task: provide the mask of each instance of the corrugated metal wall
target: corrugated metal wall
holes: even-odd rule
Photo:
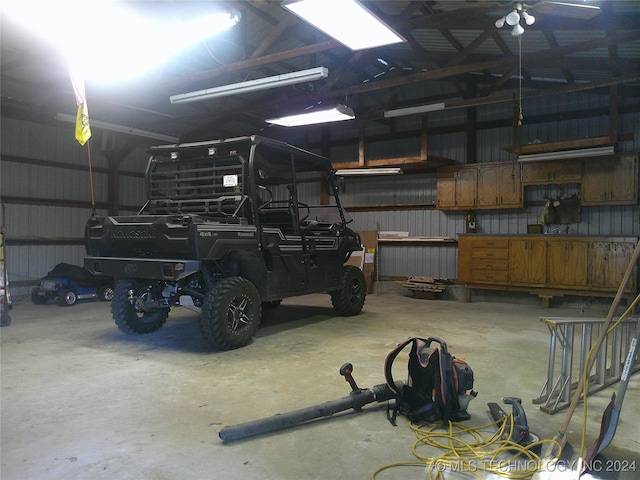
[[[7,265],[12,296],[16,298],[30,293],[32,287],[19,285],[39,280],[59,262],[82,265],[85,249],[82,240],[86,221],[92,214],[87,148],[80,146],[74,138],[73,124],[65,128],[37,125],[27,122],[3,118],[1,123],[2,157],[0,164],[0,187],[5,213],[7,244]],[[147,162],[146,147],[138,147],[120,164],[120,205],[141,206],[145,197],[142,176]],[[107,160],[101,151],[100,136],[95,133],[91,145],[91,161],[96,205],[104,205],[107,201]],[[107,214],[105,208],[96,208],[97,215]]]
[[[4,118],[1,127],[3,159],[0,166],[2,196],[13,200],[5,202],[8,239],[81,239],[85,223],[91,212],[86,149],[74,141],[72,126],[65,128],[41,126]],[[608,134],[608,97],[599,95],[580,94],[545,98],[523,102],[524,123],[523,142],[538,140],[545,142]],[[348,178],[341,199],[345,207],[357,207],[406,204],[434,204],[436,193],[435,171],[421,174],[387,177]],[[351,213],[353,227],[358,230],[408,231],[410,235],[455,236],[465,230],[465,215],[461,212],[443,212],[430,208],[370,211],[365,208]],[[448,278],[457,276],[457,249],[453,246],[383,245],[379,257],[380,274],[384,276],[421,275]],[[80,243],[65,244],[57,242],[8,246],[9,282],[34,281],[45,275],[57,262],[81,264],[85,247]],[[511,107],[508,103],[477,107],[477,162],[510,161],[513,156],[504,148],[512,144]],[[621,207],[583,207],[580,223],[570,225],[570,232],[578,234],[640,236],[640,209],[637,205]],[[429,113],[428,127],[441,132],[428,136],[428,154],[466,162],[467,137],[463,127],[467,120],[465,108]],[[480,232],[499,234],[525,233],[528,224],[539,222],[542,206],[513,210],[478,211],[476,217]],[[119,204],[136,209],[144,203],[145,194],[142,176],[147,163],[146,147],[140,146],[121,163]],[[402,157],[420,154],[420,142],[418,137],[392,142],[370,140],[389,133],[383,124],[366,123],[366,159]],[[92,147],[95,193],[97,203],[107,201],[107,160],[100,150],[99,141]],[[640,113],[620,115],[619,132],[634,133],[634,140],[620,143],[619,151],[640,152]],[[539,115],[580,110],[591,109],[603,112],[587,118],[573,118],[559,114],[556,122],[542,124],[527,121]],[[334,162],[358,161],[358,145],[333,147],[329,155]],[[342,122],[328,127],[331,140],[357,135],[358,123]],[[525,187],[525,200],[535,202],[560,193],[559,187]],[[421,124],[420,116],[397,118],[395,132],[419,131]],[[319,203],[319,185],[306,184],[301,198],[307,203]],[[11,288],[13,295],[29,294],[30,288]],[[312,143],[320,142],[319,130],[305,139]],[[562,187],[568,195],[578,188],[570,185]],[[459,126],[443,134],[445,126]],[[105,214],[105,209],[98,209],[97,214]],[[415,92],[419,96],[428,92]]]
[[[577,94],[523,101],[524,125],[522,143],[537,141],[548,142],[609,135],[608,97],[603,95]],[[421,174],[412,176],[350,178],[346,180],[347,191],[341,195],[342,204],[348,207],[376,206],[394,204],[435,202],[435,174]],[[465,231],[466,219],[463,212],[442,212],[431,209],[419,210],[361,212],[352,213],[355,228],[359,230],[408,231],[410,235],[456,236]],[[420,275],[455,279],[457,275],[457,249],[449,246],[406,246],[383,244],[380,248],[380,276]],[[512,112],[510,103],[477,107],[477,121],[481,128],[477,133],[477,162],[509,161],[515,158],[504,147],[511,147],[513,130],[510,123]],[[570,234],[640,236],[640,206],[636,206],[582,207],[580,223],[568,225]],[[475,212],[479,233],[504,234],[526,234],[528,224],[540,223],[542,206],[530,206],[522,209],[488,210]],[[466,134],[460,132],[428,136],[428,154],[452,159],[461,163],[466,162]],[[619,142],[618,151],[640,152],[640,113],[619,115],[619,133],[634,133],[634,141]],[[525,203],[540,203],[544,198],[577,193],[579,185],[529,186],[525,188]],[[466,123],[466,114],[463,109],[429,113],[428,128],[433,128]],[[420,116],[398,118],[395,131],[420,130]],[[558,112],[558,120],[551,123],[527,123],[527,118]],[[413,150],[396,146],[397,156],[419,154],[419,141],[405,142],[412,145]],[[599,113],[587,118],[573,118],[565,112],[592,110]],[[332,150],[332,160],[342,162],[345,148]],[[493,128],[482,128],[483,124],[500,122],[507,125]],[[357,159],[356,147],[351,147],[349,160]],[[373,155],[365,159],[379,158]]]

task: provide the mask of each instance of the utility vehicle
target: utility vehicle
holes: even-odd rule
[[[202,335],[214,348],[225,350],[239,348],[248,344],[257,331],[263,307],[275,307],[286,297],[322,292],[329,293],[337,315],[350,316],[360,313],[365,301],[366,291],[365,279],[360,269],[345,264],[353,251],[362,250],[359,235],[347,226],[349,222],[340,203],[335,173],[329,159],[286,143],[258,136],[238,138],[152,147],[146,174],[147,201],[137,215],[93,217],[88,220],[85,232],[86,250],[85,267],[95,274],[114,276],[117,280],[111,308],[116,325],[126,333],[149,333],[162,328],[172,307],[183,306],[199,313]]]

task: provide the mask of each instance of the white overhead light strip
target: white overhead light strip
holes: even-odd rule
[[[312,25],[345,45],[352,50],[359,50],[378,47],[406,41],[401,36],[368,10],[354,0],[340,0],[340,2],[329,2],[325,0],[288,0],[283,2],[282,6]]]
[[[170,102],[173,104],[179,104],[193,102],[215,98],[252,92],[274,88],[289,85],[317,80],[328,77],[328,69],[325,67],[318,67],[294,72],[231,84],[180,94],[170,96]]]
[[[393,175],[403,174],[402,168],[358,168],[356,169],[340,169],[335,172],[337,176],[354,176]]]
[[[384,114],[384,118],[389,118],[402,116],[429,112],[441,110],[445,109],[445,102],[439,103],[398,109],[385,111]]]
[[[519,155],[517,160],[521,162],[534,161],[557,160],[579,158],[593,157],[610,155],[614,153],[614,146],[606,146],[604,147],[600,147],[580,149],[561,151]]]
[[[338,105],[332,109],[315,110],[305,113],[292,115],[269,119],[264,120],[268,123],[289,127],[299,126],[340,121],[349,120],[356,118],[354,112],[351,108],[344,105]]]
[[[128,134],[140,137],[156,139],[173,143],[179,143],[179,137],[148,131],[130,127],[94,120],[90,119],[90,126],[110,131]],[[76,123],[76,116],[62,113],[57,113],[56,118],[57,120],[71,123]]]

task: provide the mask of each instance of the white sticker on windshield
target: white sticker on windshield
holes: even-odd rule
[[[234,187],[238,185],[238,175],[224,175],[223,178],[223,186],[226,187]]]

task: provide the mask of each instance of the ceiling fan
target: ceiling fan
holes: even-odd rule
[[[489,1],[483,0],[468,0],[464,2],[436,1],[434,7],[441,11],[448,11],[467,8],[481,8],[495,10],[500,9],[508,12],[515,9],[526,10],[530,12],[546,15],[553,15],[571,18],[587,20],[592,18],[599,13],[600,9],[598,5],[600,1],[582,0],[568,0],[564,1],[546,0],[532,0],[528,2],[524,1],[502,0]]]
[[[544,0],[530,5],[524,2],[510,2],[513,3],[520,3],[527,8],[541,14],[561,16],[578,19],[587,20],[592,18],[599,13],[600,7],[592,3],[590,4],[584,1],[580,3],[564,2],[549,0]]]
[[[531,26],[536,20],[535,15],[551,15],[582,20],[589,20],[599,13],[600,9],[596,2],[588,0],[561,1],[549,0],[530,1],[514,0],[506,0],[484,1],[468,0],[464,2],[448,2],[442,1],[438,2],[433,6],[443,11],[472,8],[484,8],[488,14],[502,15],[495,23],[496,28],[501,28],[506,24],[513,28],[511,34],[517,37],[524,33],[524,25]]]
[[[588,20],[597,14],[601,10],[598,6],[581,3],[571,3],[548,0],[544,0],[533,4],[528,4],[522,1],[512,1],[510,6],[511,11],[500,18],[495,23],[496,28],[502,28],[505,23],[513,27],[511,34],[513,36],[521,36],[524,32],[523,22],[528,26],[533,25],[536,19],[532,12],[537,14],[562,16],[572,18],[583,20]]]

